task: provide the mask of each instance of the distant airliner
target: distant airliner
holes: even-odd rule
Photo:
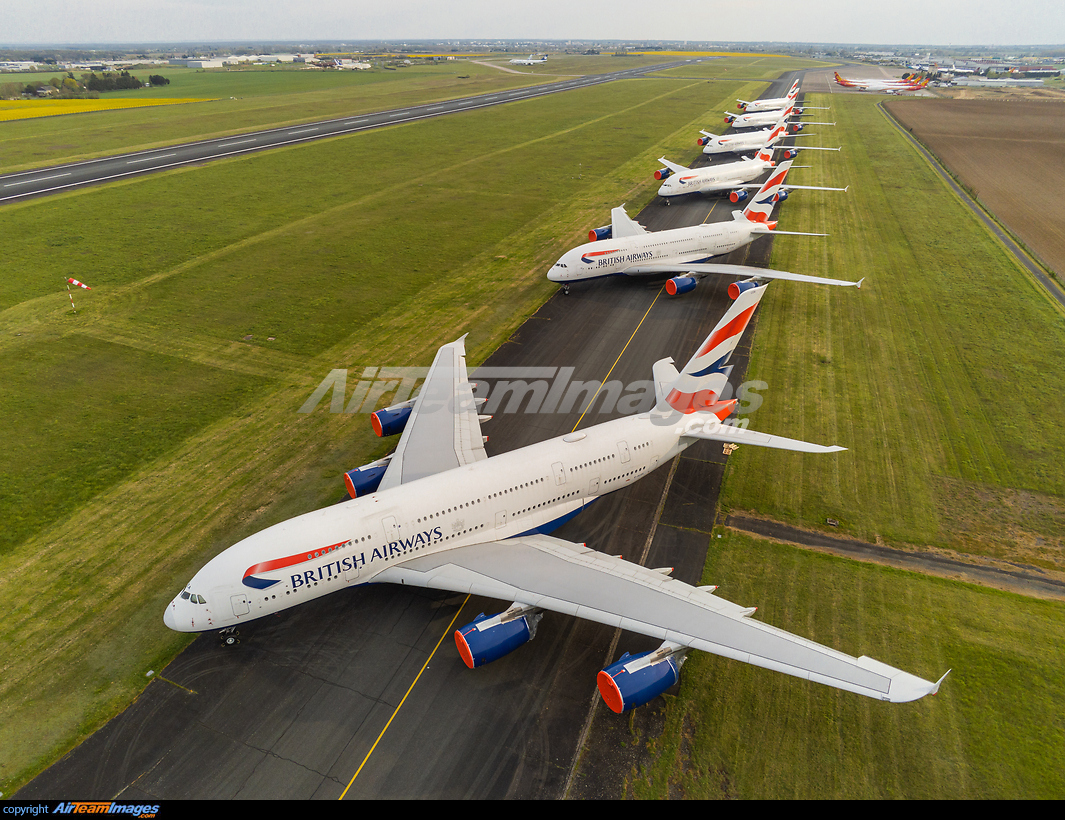
[[[529,55],[531,57],[522,59],[513,59],[509,61],[511,64],[528,66],[545,63],[547,60],[547,55],[537,58],[533,55]]]
[[[459,654],[471,669],[497,659],[532,639],[545,609],[656,637],[663,642],[654,652],[623,656],[598,674],[597,685],[609,708],[619,713],[650,701],[678,680],[680,666],[689,649],[698,649],[886,701],[907,702],[937,691],[940,686],[867,657],[856,658],[751,619],[754,611],[714,596],[715,587],[694,587],[669,577],[669,569],[650,569],[547,534],[600,497],[644,477],[700,439],[815,453],[835,453],[843,448],[811,444],[725,424],[737,403],[718,399],[728,382],[728,361],[767,286],[745,283],[729,310],[680,373],[667,357],[652,367],[657,403],[652,411],[612,421],[490,458],[484,450],[476,399],[466,374],[464,338],[441,347],[417,398],[374,414],[383,435],[403,431],[396,452],[385,461],[347,473],[354,499],[293,518],[248,537],[210,560],[166,607],[163,620],[169,628],[187,633],[232,627],[359,584],[390,583],[483,596],[513,602],[497,615],[480,615],[453,634]]]
[[[838,72],[834,73],[836,83],[845,87],[855,88],[861,91],[879,91],[893,93],[921,90],[929,84],[930,78],[918,81],[913,79],[891,80],[873,80],[847,79],[840,76]]]
[[[666,282],[666,292],[671,295],[687,293],[695,288],[699,278],[711,274],[777,279],[842,286],[860,286],[861,282],[828,279],[787,272],[733,265],[707,263],[710,258],[728,253],[766,234],[820,236],[824,235],[775,230],[777,222],[768,220],[775,204],[785,198],[784,181],[793,161],[787,160],[777,166],[743,211],[733,211],[733,221],[705,224],[654,232],[650,232],[629,217],[623,207],[613,208],[611,225],[589,231],[589,238],[593,240],[565,253],[548,272],[548,280],[562,283],[565,291],[573,282],[609,276],[666,276],[680,273]],[[734,293],[739,283],[733,283],[729,293]]]

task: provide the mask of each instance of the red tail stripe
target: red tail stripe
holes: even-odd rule
[[[745,310],[725,325],[712,333],[707,342],[697,355],[702,356],[715,348],[723,341],[744,331],[757,305],[757,303]]]

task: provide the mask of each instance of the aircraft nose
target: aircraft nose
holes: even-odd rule
[[[167,606],[164,612],[163,619],[165,626],[172,630],[177,631],[176,618],[175,614],[176,604],[173,600]]]

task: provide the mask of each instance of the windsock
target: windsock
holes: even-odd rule
[[[69,284],[75,285],[82,288],[87,290],[91,290],[91,287],[77,280],[72,278],[68,278],[67,280]]]

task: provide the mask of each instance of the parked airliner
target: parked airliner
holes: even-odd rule
[[[680,273],[666,281],[666,291],[671,295],[686,293],[694,289],[699,278],[711,274],[750,276],[752,272],[764,278],[846,286],[860,286],[861,282],[826,279],[800,274],[723,264],[706,264],[710,258],[729,253],[764,234],[820,236],[824,235],[776,230],[776,222],[768,220],[775,204],[786,197],[786,191],[782,189],[793,160],[787,160],[777,166],[743,211],[733,211],[733,221],[703,224],[651,233],[629,217],[622,206],[612,210],[612,224],[588,232],[591,241],[565,253],[548,272],[548,280],[562,283],[565,292],[573,282],[609,276],[660,276]]]
[[[901,80],[875,80],[849,79],[841,77],[838,72],[835,72],[835,80],[838,85],[863,91],[878,91],[894,93],[921,90],[929,84],[931,78],[926,78],[922,80],[905,79]]]
[[[800,84],[800,80],[795,80],[787,95],[781,98],[769,98],[751,101],[745,101],[741,99],[737,99],[739,110],[745,111],[750,113],[771,110],[783,109],[794,103],[797,98],[799,92]]]
[[[546,534],[599,498],[644,477],[700,439],[825,454],[842,450],[760,433],[725,423],[737,400],[719,401],[730,371],[728,361],[768,285],[750,281],[681,373],[665,358],[652,367],[657,403],[650,412],[622,418],[490,458],[484,450],[477,405],[466,371],[464,337],[440,348],[418,397],[374,415],[383,435],[403,431],[396,451],[388,460],[347,473],[354,499],[282,522],[243,540],[211,559],[165,609],[163,621],[172,630],[192,632],[226,629],[359,584],[390,583],[477,595],[514,603],[495,615],[480,615],[453,633],[459,654],[470,669],[497,659],[532,639],[545,610],[578,616],[663,640],[656,651],[622,657],[599,673],[597,683],[607,705],[619,713],[650,701],[678,680],[680,665],[689,649],[699,649],[882,700],[907,702],[937,691],[940,686],[867,657],[856,658],[751,619],[754,610],[714,596],[714,587],[694,587],[669,577],[669,571],[650,569]]]
[[[745,159],[735,162],[693,169],[671,162],[663,157],[658,160],[665,166],[654,173],[655,178],[663,181],[658,193],[669,205],[669,198],[694,193],[703,194],[728,193],[731,202],[738,203],[746,200],[750,197],[749,189],[759,188],[761,184],[748,182],[776,165],[772,159],[773,148],[763,147],[753,159]],[[782,190],[786,192],[795,189],[844,191],[848,189],[813,186],[786,185]]]
[[[531,54],[529,58],[519,59],[513,59],[509,61],[512,64],[526,66],[530,66],[544,63],[548,60],[546,55],[538,58]]]
[[[723,136],[700,130],[702,137],[697,138],[697,144],[703,147],[703,154],[714,155],[729,153],[739,154],[755,151],[765,145],[772,146],[789,136],[789,126],[784,120],[780,118],[773,127],[757,131],[732,133]],[[797,149],[839,151],[841,148],[827,148],[804,146],[791,146],[786,150],[793,151]],[[794,136],[814,136],[814,134],[798,134],[797,131],[802,129],[802,124],[797,123],[790,126]]]

